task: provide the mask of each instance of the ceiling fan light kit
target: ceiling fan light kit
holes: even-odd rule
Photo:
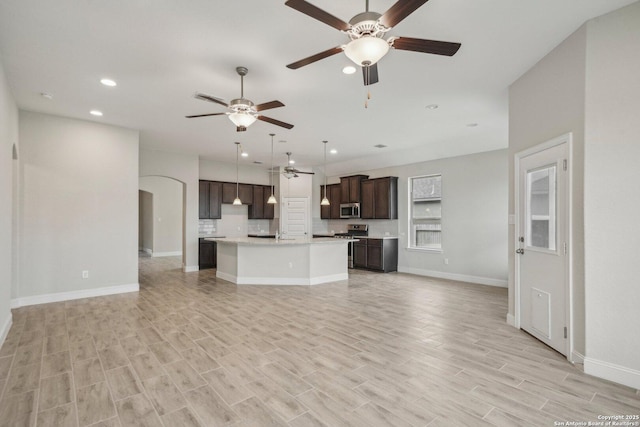
[[[370,66],[375,64],[386,55],[389,50],[389,43],[380,38],[372,36],[363,36],[363,37],[355,39],[348,43],[344,48],[345,55],[356,64],[360,66]]]

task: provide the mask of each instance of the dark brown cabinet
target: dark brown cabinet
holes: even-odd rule
[[[271,195],[271,186],[264,186],[263,194],[264,212],[264,219],[274,219],[275,206],[274,204],[270,204],[269,205],[268,200]]]
[[[330,206],[320,206],[320,211],[321,219],[340,219],[340,204],[341,184],[332,184],[326,186],[326,191],[327,197],[330,203]],[[320,186],[320,201],[324,196],[324,186]]]
[[[199,240],[199,270],[209,269],[217,267],[217,247],[216,242],[211,241],[207,241],[201,238]]]
[[[362,239],[353,243],[353,260],[355,268],[360,268],[386,272],[397,271],[398,247],[398,239]]]
[[[243,204],[247,205],[253,203],[253,185],[249,184],[239,184],[237,191],[238,196]],[[232,204],[236,196],[236,183],[232,183],[224,182],[222,190],[222,204]]]
[[[361,181],[361,187],[361,219],[398,219],[397,196],[397,189],[398,177],[385,177]]]
[[[360,203],[361,201],[360,186],[362,181],[369,177],[365,175],[354,175],[340,178],[340,203]]]
[[[266,203],[271,193],[271,187],[262,185],[252,185],[252,196],[253,198],[251,204],[248,208],[248,219],[274,219],[274,205]]]
[[[199,219],[221,219],[222,188],[222,183],[209,181],[199,181]]]

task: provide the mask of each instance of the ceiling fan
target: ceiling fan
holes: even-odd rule
[[[238,132],[246,131],[248,126],[255,122],[256,119],[289,129],[293,128],[293,125],[262,115],[261,111],[285,106],[282,102],[276,100],[256,105],[248,99],[244,98],[244,87],[243,80],[248,71],[247,67],[237,67],[236,72],[241,76],[241,94],[240,98],[234,99],[228,104],[222,99],[201,93],[197,93],[193,96],[198,99],[215,103],[225,106],[229,110],[226,112],[205,114],[186,116],[186,118],[192,118],[221,115],[227,115],[231,121],[235,124]]]
[[[307,174],[312,175],[316,173],[312,172],[308,172],[302,171],[292,166],[291,167],[292,162],[290,158],[290,157],[292,153],[290,152],[286,152],[287,158],[287,164],[288,165],[283,168],[284,172],[282,174],[289,179],[293,177],[295,177],[293,178],[300,176],[297,174]]]
[[[403,37],[391,37],[386,40],[382,39],[384,35],[428,0],[399,0],[383,14],[369,11],[369,1],[366,0],[366,7],[365,11],[356,15],[347,23],[304,0],[287,0],[284,4],[294,9],[339,30],[349,36],[350,41],[345,45],[335,47],[287,65],[291,69],[296,69],[344,51],[345,55],[357,65],[362,67],[363,73],[364,85],[370,85],[378,82],[378,75],[377,62],[388,52],[388,48],[449,56],[453,56],[462,45],[458,43]]]

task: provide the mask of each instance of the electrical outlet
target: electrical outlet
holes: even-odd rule
[[[291,262],[289,262],[289,268],[292,269],[293,267],[293,263]]]
[[[449,260],[448,258],[444,258],[444,264],[447,265],[449,264]]]
[[[84,270],[83,272],[82,270],[82,278],[85,279],[89,278],[89,272],[88,270]]]

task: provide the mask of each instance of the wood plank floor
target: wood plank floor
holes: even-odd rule
[[[214,270],[183,274],[178,258],[140,258],[140,292],[20,308],[13,311],[13,326],[0,352],[0,426],[9,426],[319,426],[553,426],[555,421],[597,421],[599,415],[640,414],[639,391],[591,377],[539,342],[506,324],[507,290],[395,273],[387,274],[352,271],[348,281],[311,287],[279,286],[237,286],[215,278]]]

